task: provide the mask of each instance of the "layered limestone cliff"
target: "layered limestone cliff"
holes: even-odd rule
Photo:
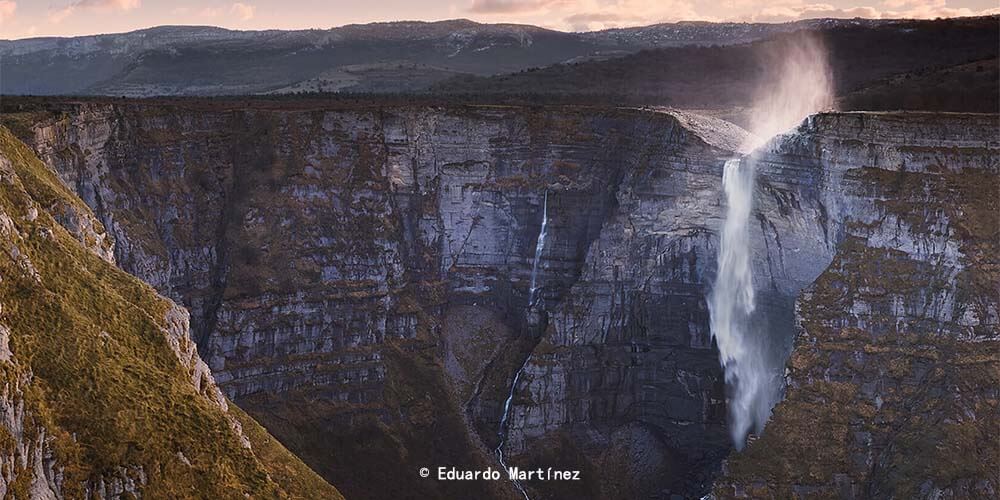
[[[264,432],[257,423],[230,407],[189,336],[187,311],[155,293],[152,288],[108,263],[110,245],[100,244],[104,230],[86,205],[68,190],[34,154],[5,128],[0,127],[0,496],[39,499],[84,498],[186,497],[206,495],[220,498],[267,497],[300,498],[323,497],[340,498],[339,493]]]
[[[218,103],[193,102],[176,105],[76,105],[64,116],[43,120],[31,139],[37,151],[94,209],[114,237],[117,263],[190,308],[200,345],[224,391],[348,494],[511,495],[510,485],[452,484],[424,481],[412,474],[417,463],[495,465],[492,453],[511,380],[539,340],[562,336],[546,324],[592,324],[599,313],[581,302],[589,297],[629,318],[649,318],[649,332],[603,335],[595,328],[579,338],[601,355],[564,359],[577,364],[572,381],[540,376],[534,360],[512,406],[508,452],[521,465],[538,465],[549,459],[524,454],[526,438],[564,439],[589,431],[585,446],[572,445],[588,475],[586,495],[629,496],[639,489],[688,493],[707,490],[710,471],[727,452],[720,371],[708,334],[703,297],[719,210],[721,167],[744,139],[744,132],[723,122],[664,112],[583,108],[533,109],[507,107],[274,109],[265,102],[245,108]],[[546,193],[549,205],[549,232],[538,267],[541,302],[528,312],[528,290]],[[615,238],[641,204],[647,218],[635,248],[617,250]],[[599,467],[629,467],[637,455],[649,455],[649,469],[627,472],[628,483],[604,491],[593,486],[619,473]],[[578,277],[608,270],[604,259],[617,259],[623,282],[602,287],[598,275],[576,290]],[[648,451],[628,448],[631,439],[652,440]],[[657,279],[635,281],[649,266],[656,267]],[[629,366],[641,356],[649,363],[640,370]],[[546,384],[546,394],[535,394],[534,384]],[[663,472],[663,479],[649,480],[651,470]]]
[[[447,483],[420,479],[414,472],[423,465],[493,466],[506,399],[512,394],[503,449],[510,464],[583,469],[584,480],[575,484],[525,482],[533,497],[618,498],[689,496],[706,493],[729,451],[723,378],[708,329],[707,286],[713,281],[719,228],[725,211],[721,177],[724,162],[743,153],[744,132],[723,122],[671,111],[581,108],[455,107],[439,108],[193,100],[170,103],[67,103],[54,115],[37,116],[25,135],[42,158],[85,200],[112,236],[116,263],[189,308],[196,337],[223,390],[348,496],[517,497],[508,483]],[[889,115],[833,114],[820,116],[751,157],[758,171],[751,236],[761,324],[780,366],[820,287],[864,228],[873,248],[922,255],[939,272],[935,257],[980,237],[960,232],[924,240],[909,224],[923,216],[887,217],[895,180],[870,174],[958,158],[974,166],[988,159],[981,181],[995,178],[996,145],[985,136],[985,119],[964,115]],[[875,298],[844,310],[863,319],[856,330],[897,323],[886,316],[921,318],[967,302],[956,290],[924,308],[914,280],[912,293],[885,307]],[[953,313],[995,332],[988,308]],[[549,222],[538,265],[534,263],[545,200]],[[530,274],[537,267],[538,300],[528,305]],[[759,447],[731,459],[725,478],[732,478],[737,464]],[[942,204],[950,187],[924,194]],[[786,425],[810,425],[800,414]],[[800,344],[791,365],[806,359]],[[862,344],[833,345],[848,352]]]
[[[997,258],[1000,235],[1000,151],[996,115],[886,114],[818,114],[795,133],[781,137],[758,155],[765,172],[793,167],[813,174],[817,181],[810,190],[822,199],[841,236],[832,263],[797,300],[795,346],[787,370],[787,398],[779,404],[762,436],[729,461],[713,492],[720,498],[994,498],[1000,491],[998,442],[1000,386],[1000,269]],[[803,197],[803,188],[776,190],[786,196]],[[760,188],[770,192],[766,178]]]

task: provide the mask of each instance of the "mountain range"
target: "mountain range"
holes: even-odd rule
[[[749,43],[792,31],[893,27],[904,29],[905,21],[820,19],[781,24],[685,22],[580,33],[566,33],[527,25],[484,24],[462,19],[436,22],[398,22],[351,25],[323,30],[296,30],[236,31],[206,26],[162,26],[126,33],[60,38],[38,38],[0,41],[0,93],[23,95],[106,95],[139,97],[161,95],[230,95],[308,92],[419,92],[441,82],[467,76],[486,77],[559,64],[614,59],[644,50],[691,46],[720,46]]]

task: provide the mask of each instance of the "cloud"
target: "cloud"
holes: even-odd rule
[[[536,12],[561,3],[570,3],[560,0],[473,0],[472,4],[469,9],[470,12],[484,14],[502,14],[525,13]]]
[[[868,6],[860,6],[843,8],[824,3],[809,4],[801,0],[779,0],[762,3],[760,8],[741,18],[740,20],[759,22],[785,22],[805,19],[824,18],[900,18],[927,19],[941,17],[954,17],[980,15],[990,15],[998,9],[985,9],[978,12],[968,8],[952,8],[947,5],[947,0],[884,0],[878,7]]]
[[[240,2],[237,2],[230,5],[229,9],[222,7],[206,7],[198,11],[197,14],[199,17],[212,19],[213,18],[219,18],[228,15],[239,21],[247,21],[254,18],[256,14],[256,6],[251,5]]]
[[[75,7],[71,5],[59,10],[53,11],[49,13],[48,18],[49,22],[53,24],[59,24],[65,19],[70,16],[76,11]]]
[[[231,5],[230,11],[233,15],[242,21],[246,21],[254,18],[256,11],[256,6],[246,4],[238,2]]]
[[[1,25],[4,21],[13,17],[17,8],[17,2],[10,0],[0,0],[0,23]]]
[[[564,30],[585,31],[687,20],[719,21],[726,20],[764,22],[784,22],[818,18],[913,18],[917,19],[995,14],[999,9],[974,10],[966,7],[953,7],[948,4],[959,0],[857,0],[853,2],[842,0],[728,0],[721,2],[708,2],[704,0],[471,0],[468,11],[481,16],[488,22],[522,22],[537,24],[543,18],[546,26]]]
[[[58,24],[79,10],[84,9],[106,9],[126,11],[136,9],[141,6],[141,0],[76,0],[60,9],[50,11],[48,18],[51,23]]]
[[[546,20],[545,25],[560,29],[579,31],[643,25],[687,19],[710,19],[710,17],[698,15],[695,11],[691,0],[490,0],[473,0],[468,8],[469,12],[485,16],[490,21],[538,23],[540,17]]]
[[[624,21],[621,15],[615,13],[605,12],[591,12],[571,15],[563,20],[573,26],[579,27],[573,29],[586,29],[586,26],[594,24],[616,24]]]
[[[565,23],[575,31],[594,30],[632,26],[637,26],[684,20],[713,20],[712,16],[699,14],[690,0],[620,0],[612,2],[592,0],[585,2],[579,2],[581,8],[575,12],[563,17]]]
[[[785,4],[769,5],[750,15],[746,20],[757,22],[784,22],[817,18],[844,18],[848,19],[857,17],[870,18],[879,18],[883,17],[882,13],[873,7],[860,7],[838,8],[828,4],[804,4],[796,2],[790,2]]]
[[[141,0],[84,0],[85,3],[91,4],[94,6],[103,6],[112,7],[123,10],[130,10],[138,8],[141,6]]]
[[[981,12],[977,12],[967,8],[952,8],[947,5],[947,0],[885,0],[884,5],[891,9],[904,9],[902,10],[893,10],[885,11],[885,17],[920,18],[952,17],[969,16],[985,13],[986,9]]]
[[[216,7],[206,7],[199,11],[198,16],[206,18],[212,18],[220,16],[223,12],[222,8]]]

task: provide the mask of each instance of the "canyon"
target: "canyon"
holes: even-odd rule
[[[584,106],[408,105],[233,98],[156,100],[64,99],[7,104],[1,119],[85,205],[57,214],[58,223],[107,266],[114,263],[190,313],[190,334],[221,392],[348,498],[521,498],[511,482],[439,482],[418,477],[418,467],[496,468],[498,445],[510,466],[582,471],[578,483],[523,481],[530,498],[845,497],[995,497],[1000,450],[990,444],[998,424],[1000,365],[997,256],[1000,167],[996,114],[821,112],[750,152],[747,132],[729,122],[675,109]],[[748,236],[757,307],[753,326],[785,372],[776,379],[783,395],[764,431],[735,453],[727,424],[727,388],[711,334],[708,304],[726,206],[722,178],[725,163],[738,159],[756,170]]]

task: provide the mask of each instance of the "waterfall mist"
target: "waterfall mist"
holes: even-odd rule
[[[777,134],[788,131],[799,124],[806,117],[818,111],[828,110],[833,107],[832,77],[825,48],[816,35],[806,32],[802,32],[774,43],[763,55],[764,78],[758,82],[750,112],[748,123],[752,137],[746,151],[760,146]]]
[[[716,279],[708,298],[711,331],[720,351],[720,362],[724,370],[728,393],[727,401],[731,436],[737,449],[743,449],[748,432],[761,432],[781,394],[781,378],[784,362],[784,345],[768,329],[766,320],[760,320],[756,305],[753,275],[753,251],[750,234],[755,172],[755,161],[752,154],[749,158],[728,160],[724,166],[723,185],[727,204],[726,215],[720,235]],[[821,43],[813,36],[801,34],[776,44],[764,60],[767,78],[759,86],[749,120],[752,135],[743,149],[748,151],[760,147],[776,135],[794,127],[810,114],[830,108],[833,102],[830,73]]]

